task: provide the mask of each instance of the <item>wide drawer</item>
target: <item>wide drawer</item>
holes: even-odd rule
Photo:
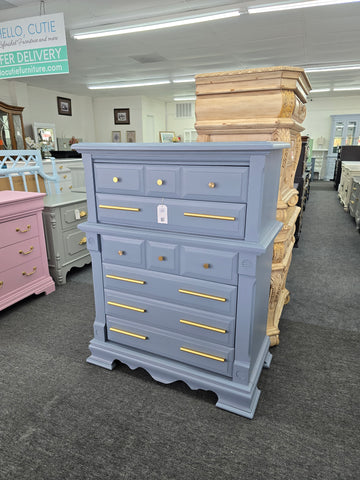
[[[196,338],[219,344],[230,346],[234,346],[234,317],[214,314],[209,312],[202,312],[194,309],[144,297],[141,297],[112,290],[105,290],[105,313],[121,319],[178,333],[192,338]],[[136,307],[134,309],[124,307]]]
[[[161,300],[212,312],[228,315],[235,315],[237,299],[237,287],[228,285],[163,273],[131,268],[108,264],[103,264],[104,284],[105,288]],[[139,303],[139,308],[143,308]]]
[[[0,250],[0,272],[16,266],[22,264],[27,261],[33,260],[42,255],[40,249],[39,236],[30,238],[8,246],[4,247]]]
[[[37,257],[7,270],[0,273],[0,298],[3,294],[5,296],[18,289],[24,287],[37,280],[45,275],[42,257]]]
[[[25,217],[14,220],[1,224],[0,248],[17,242],[37,236],[39,231],[38,226],[37,215],[31,215],[26,217]]]
[[[234,349],[187,337],[173,333],[163,332],[158,329],[119,319],[107,315],[107,330],[108,340],[124,345],[161,356],[173,359],[206,370],[231,377],[234,354]]]
[[[170,231],[193,233],[223,237],[229,237],[243,239],[245,234],[245,224],[246,204],[220,203],[167,199],[163,202],[161,198],[138,197],[97,194],[97,215],[100,223],[134,226]],[[158,215],[158,206],[165,204],[167,211],[166,223],[161,223],[161,219]]]
[[[71,228],[83,222],[87,219],[87,202],[81,202],[79,203],[75,203],[66,205],[60,208],[60,213],[62,225],[63,229]]]

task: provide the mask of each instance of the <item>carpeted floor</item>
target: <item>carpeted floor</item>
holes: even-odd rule
[[[280,345],[272,348],[273,358],[270,370],[263,370],[259,383],[262,392],[254,419],[250,420],[215,408],[216,395],[211,392],[193,391],[181,382],[162,386],[142,370],[132,371],[123,365],[111,371],[85,363],[94,317],[91,265],[69,273],[66,284],[48,296],[33,296],[0,312],[0,480],[70,480],[74,479],[129,480],[244,480],[347,480],[359,478],[360,410],[359,406],[360,254],[360,236],[350,215],[340,206],[332,182],[313,182],[303,221],[303,227],[298,246],[294,251],[287,286],[291,292],[291,301],[284,309],[280,324]]]

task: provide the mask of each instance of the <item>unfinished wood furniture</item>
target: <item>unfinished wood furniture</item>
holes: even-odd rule
[[[268,333],[272,345],[279,344],[279,321],[284,305],[289,299],[289,293],[285,285],[294,243],[295,222],[301,209],[297,206],[298,193],[294,186],[294,177],[301,148],[301,125],[306,115],[306,98],[311,86],[303,69],[291,67],[264,68],[196,75],[196,127],[199,142],[238,141],[253,141],[257,140],[280,141],[291,143],[291,148],[283,150],[276,218],[285,224],[275,240],[274,246],[268,318]]]
[[[42,218],[43,201],[44,193],[6,191],[0,191],[0,311],[5,308],[33,294],[39,294],[44,292],[48,294],[54,291],[55,285],[49,274]]]
[[[260,394],[256,385],[265,361],[268,366],[271,356],[268,351],[269,339],[266,333],[267,311],[273,241],[281,226],[275,217],[282,148],[289,145],[269,142],[244,143],[122,144],[77,144],[74,148],[83,155],[88,203],[89,221],[80,226],[87,233],[88,247],[92,256],[96,315],[88,362],[113,370],[117,359],[132,368],[142,367],[157,380],[166,383],[182,380],[193,389],[213,390],[218,396],[217,407],[252,418]]]

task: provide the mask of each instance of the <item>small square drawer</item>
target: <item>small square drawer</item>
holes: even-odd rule
[[[181,184],[182,192],[182,198],[216,201],[233,202],[246,203],[247,199],[248,175],[248,167],[207,167],[206,170],[202,167],[182,167],[182,174]]]
[[[87,251],[87,241],[85,233],[78,230],[77,228],[73,230],[69,231],[64,234],[66,255],[67,254],[69,258],[83,251]]]
[[[207,249],[203,249],[187,246],[182,246],[180,252],[180,274],[186,276],[204,279],[206,280],[237,285],[237,253],[233,252],[229,252]]]
[[[32,215],[30,216],[21,218],[7,222],[6,228],[2,228],[0,239],[0,248],[15,243],[22,241],[22,240],[31,238],[38,235],[39,229],[36,215]]]
[[[143,183],[143,166],[120,164],[113,165],[103,164],[95,164],[94,169],[96,191],[106,193],[126,194],[131,195],[143,195],[144,190]]]
[[[136,267],[141,267],[145,268],[145,240],[134,239],[130,238],[116,237],[105,235],[101,235],[102,249],[102,258],[104,262],[115,263],[120,265],[124,265]]]
[[[178,167],[152,166],[154,167],[145,167],[145,191],[146,195],[161,197],[179,197],[179,189],[180,175],[179,177],[180,168]]]
[[[148,241],[146,248],[146,264],[148,269],[161,271],[171,273],[178,273],[178,251],[179,247],[176,245],[162,243],[150,241]]]
[[[85,201],[80,203],[72,203],[65,206],[61,207],[60,212],[61,217],[62,225],[64,229],[71,227],[73,227],[78,224],[86,220],[87,220],[87,205]]]

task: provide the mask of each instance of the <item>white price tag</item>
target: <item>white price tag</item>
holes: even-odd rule
[[[157,206],[157,223],[164,224],[168,224],[168,217],[167,206],[163,204]]]
[[[79,220],[81,218],[80,215],[80,211],[77,209],[74,210],[75,218],[77,220]]]

